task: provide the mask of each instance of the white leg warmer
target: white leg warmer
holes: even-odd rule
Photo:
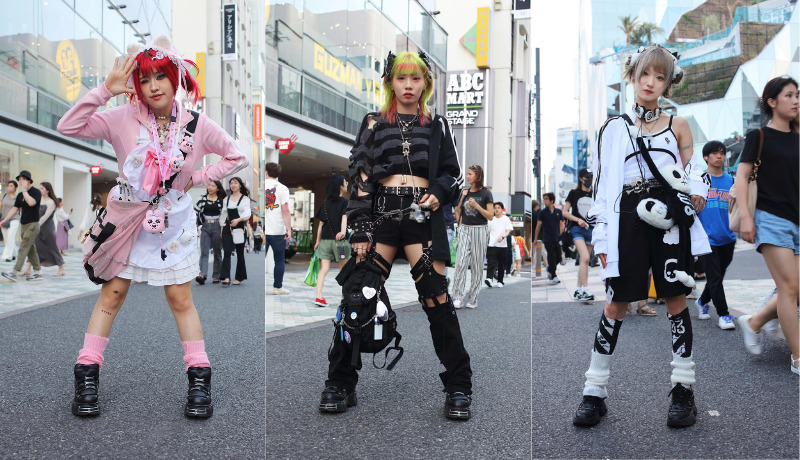
[[[586,380],[583,395],[604,398],[608,396],[606,388],[610,374],[610,368],[612,355],[601,354],[592,350],[591,360],[589,368],[585,374]]]
[[[687,357],[682,357],[678,354],[673,354],[673,359],[671,363],[672,369],[671,378],[671,382],[673,386],[680,383],[684,386],[694,385],[695,381],[695,364],[693,361],[691,356]]]

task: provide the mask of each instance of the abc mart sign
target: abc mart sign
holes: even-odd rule
[[[470,71],[448,72],[447,77],[446,100],[446,117],[452,125],[475,125],[479,117],[483,113],[486,94],[485,71],[481,70],[474,70]]]

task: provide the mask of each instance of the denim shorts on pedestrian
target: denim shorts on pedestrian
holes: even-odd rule
[[[800,227],[790,221],[756,208],[754,216],[754,220],[756,229],[755,238],[756,251],[761,252],[761,244],[770,244],[775,246],[788,248],[793,250],[795,255],[800,254]]]
[[[592,238],[592,228],[584,228],[576,224],[569,229],[572,235],[573,241],[576,240],[583,239],[586,244],[591,244]]]

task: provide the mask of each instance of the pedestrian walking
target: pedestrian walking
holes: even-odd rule
[[[608,119],[600,131],[592,167],[596,174],[593,205],[587,214],[587,223],[593,225],[592,242],[602,264],[601,277],[605,282],[608,302],[601,317],[583,392],[583,400],[574,414],[573,423],[579,426],[594,426],[606,413],[607,387],[613,353],[628,304],[648,297],[648,274],[651,269],[658,296],[665,298],[672,331],[671,392],[672,399],[667,416],[667,426],[683,427],[695,424],[697,410],[692,387],[695,382],[692,326],[686,298],[695,282],[691,278],[693,257],[710,252],[707,238],[692,209],[702,210],[708,190],[708,179],[702,175],[693,158],[692,135],[687,119],[665,115],[659,105],[659,98],[670,96],[671,88],[683,78],[683,72],[677,63],[677,57],[661,46],[641,47],[625,61],[623,78],[634,85],[635,103],[628,113]],[[651,210],[674,199],[681,199],[680,211],[686,213],[681,229],[676,225],[666,230],[655,225],[665,223],[653,218]],[[690,193],[678,196],[673,183]],[[693,175],[687,180],[684,171],[692,171]],[[666,181],[665,174],[675,181]]]
[[[488,287],[503,287],[508,245],[507,238],[514,229],[509,218],[503,214],[504,206],[502,202],[497,202],[493,204],[494,210],[494,218],[487,225],[489,235],[488,239],[487,256],[487,272],[485,282]]]
[[[57,224],[56,225],[56,244],[62,257],[67,255],[66,251],[69,245],[70,216],[72,212],[72,209],[68,212],[64,209],[63,200],[62,198],[58,198],[57,203],[57,207],[55,215]]]
[[[698,309],[698,319],[709,319],[709,302],[713,301],[715,309],[719,317],[718,326],[725,331],[735,329],[734,316],[729,312],[723,284],[725,273],[733,258],[736,240],[734,232],[730,230],[728,215],[729,192],[734,183],[733,178],[722,169],[726,156],[726,146],[720,141],[710,141],[703,146],[702,155],[707,164],[706,172],[711,180],[706,206],[698,215],[709,240],[711,253],[700,256],[707,281],[701,295],[695,302]]]
[[[82,244],[87,236],[89,231],[103,208],[101,195],[98,193],[93,193],[90,203],[90,207],[86,211],[79,227],[78,228],[78,239]]]
[[[561,283],[556,274],[556,270],[558,265],[562,259],[559,244],[559,237],[564,231],[564,222],[562,216],[562,211],[554,207],[555,201],[555,193],[548,192],[543,195],[543,201],[544,207],[538,212],[538,219],[534,236],[534,241],[538,241],[540,236],[543,242],[547,257],[548,282],[551,284]]]
[[[222,228],[220,224],[224,206],[225,190],[220,180],[213,180],[206,185],[206,194],[202,195],[195,205],[195,211],[197,215],[197,221],[200,226],[200,246],[201,250],[199,266],[200,274],[194,279],[198,284],[203,285],[207,279],[209,254],[213,252],[212,284],[219,284],[222,262]]]
[[[800,325],[798,321],[798,266],[800,250],[800,232],[798,212],[798,195],[800,162],[797,155],[800,150],[799,108],[798,82],[791,77],[777,77],[766,83],[761,99],[761,109],[769,124],[747,134],[735,180],[736,194],[742,201],[739,206],[741,238],[755,245],[757,251],[762,254],[777,288],[777,315],[782,330],[791,350],[791,371],[800,375]],[[761,329],[770,318],[769,310],[765,309],[753,316],[741,315],[739,322],[748,351],[755,354],[760,353]],[[753,171],[758,188],[755,212],[751,215],[747,205],[748,181]]]
[[[458,241],[453,289],[453,303],[455,308],[478,308],[477,298],[484,280],[484,273],[483,269],[486,256],[488,236],[488,221],[492,219],[494,214],[492,193],[484,185],[484,173],[481,165],[471,165],[467,170],[466,178],[469,188],[462,191],[458,204],[455,208],[455,219],[458,224],[457,229]],[[471,279],[469,288],[465,291],[467,269],[469,269]]]
[[[247,274],[245,256],[246,224],[251,215],[249,191],[242,179],[237,176],[229,180],[229,188],[231,193],[227,195],[222,211],[221,219],[224,224],[221,233],[223,256],[220,272],[221,283],[223,286],[238,285],[247,278]],[[236,251],[236,269],[234,279],[232,283],[230,278],[231,264],[231,256],[234,250]]]
[[[273,286],[272,295],[287,295],[291,292],[283,287],[283,280],[285,269],[285,257],[287,246],[292,240],[292,233],[291,220],[288,203],[289,199],[289,191],[287,187],[278,181],[282,168],[279,164],[270,162],[266,164],[265,195],[265,219],[264,223],[265,245],[267,251],[272,250],[274,261]]]
[[[515,229],[513,237],[513,247],[514,267],[511,273],[512,276],[520,277],[525,256],[530,252],[527,248],[525,240],[522,236],[520,229]]]
[[[35,273],[26,275],[26,280],[37,281],[42,279],[40,262],[35,242],[40,230],[39,223],[42,194],[39,188],[33,186],[32,174],[26,170],[22,170],[16,178],[21,187],[15,199],[14,206],[5,211],[5,216],[0,223],[0,228],[11,220],[18,211],[20,215],[20,220],[19,230],[21,239],[16,262],[12,270],[2,272],[2,276],[15,282],[27,259]]]
[[[55,212],[57,208],[55,193],[51,183],[47,182],[41,182],[39,189],[42,195],[39,213],[39,232],[36,237],[35,241],[35,245],[39,260],[41,266],[50,267],[55,265],[59,267],[55,276],[60,277],[65,275],[64,262],[56,242]],[[30,268],[33,263],[29,262],[22,274],[26,276],[31,276]]]
[[[86,240],[84,254],[92,252],[100,227],[127,209],[144,209],[141,224],[133,222],[141,232],[108,237],[115,248],[131,247],[127,262],[105,267],[90,256],[85,262],[94,261],[101,273],[86,270],[96,280],[107,272],[111,278],[104,282],[90,319],[74,372],[76,386],[71,412],[77,416],[97,416],[100,412],[98,401],[99,372],[113,322],[123,304],[132,281],[163,287],[167,303],[173,313],[184,350],[185,371],[189,382],[184,415],[191,418],[207,418],[213,415],[210,361],[206,353],[201,322],[192,299],[191,282],[198,274],[199,253],[196,222],[189,190],[194,184],[203,186],[247,167],[249,162],[232,139],[205,115],[187,111],[180,104],[181,89],[194,102],[198,96],[198,85],[189,71],[195,63],[183,59],[166,37],[161,37],[146,45],[132,44],[125,59],[117,58],[105,82],[82,97],[59,121],[58,130],[61,134],[79,138],[102,139],[114,146],[118,161],[119,180],[107,197],[108,207],[92,230],[94,237]],[[112,97],[125,94],[131,99],[131,103],[98,112]],[[222,156],[222,160],[201,167],[205,156],[212,153]],[[101,245],[97,250],[103,254],[113,249]]]
[[[564,217],[569,223],[569,230],[578,254],[579,265],[577,286],[573,296],[574,300],[589,301],[594,300],[594,295],[588,290],[588,272],[591,254],[593,247],[591,243],[593,227],[586,222],[586,216],[592,205],[592,185],[593,173],[591,169],[583,168],[579,172],[579,183],[576,188],[570,191],[566,199],[562,212]]]
[[[325,189],[327,195],[316,215],[318,226],[314,249],[320,262],[320,267],[316,283],[316,296],[314,304],[320,307],[327,307],[328,303],[323,296],[324,283],[332,262],[336,262],[341,270],[343,265],[350,257],[352,251],[349,242],[345,240],[347,233],[347,218],[346,213],[348,202],[343,196],[347,191],[348,185],[344,177],[338,174],[332,174]]]
[[[257,216],[254,216],[255,227],[253,236],[254,240],[254,253],[260,253],[263,244],[264,238],[264,231],[261,219]]]
[[[8,262],[15,260],[18,252],[18,247],[16,240],[20,224],[20,215],[19,211],[15,211],[4,225],[0,225],[4,241],[4,249],[0,258]],[[0,219],[14,208],[19,184],[14,180],[9,180],[6,186],[6,192],[0,201]]]
[[[442,206],[456,199],[462,180],[457,151],[447,120],[440,115],[433,115],[427,105],[434,88],[430,64],[425,53],[403,52],[396,56],[390,53],[383,73],[386,101],[380,113],[366,114],[351,152],[350,177],[353,189],[348,206],[348,226],[354,231],[351,240],[358,263],[367,264],[369,271],[380,273],[372,289],[381,290],[395,258],[407,258],[419,297],[429,322],[436,355],[446,370],[440,374],[445,391],[445,416],[454,419],[469,419],[472,391],[470,359],[465,349],[455,309],[448,293],[444,270],[450,259]],[[355,388],[361,363],[351,364],[353,349],[337,332],[330,351],[328,379],[318,407],[322,412],[342,412],[356,404]],[[485,246],[485,232],[481,244]]]

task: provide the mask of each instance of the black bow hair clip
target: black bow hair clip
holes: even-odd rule
[[[427,68],[428,72],[428,76],[432,79],[432,69],[430,59],[428,55],[424,52],[420,51],[418,54],[420,58],[425,64]]]

